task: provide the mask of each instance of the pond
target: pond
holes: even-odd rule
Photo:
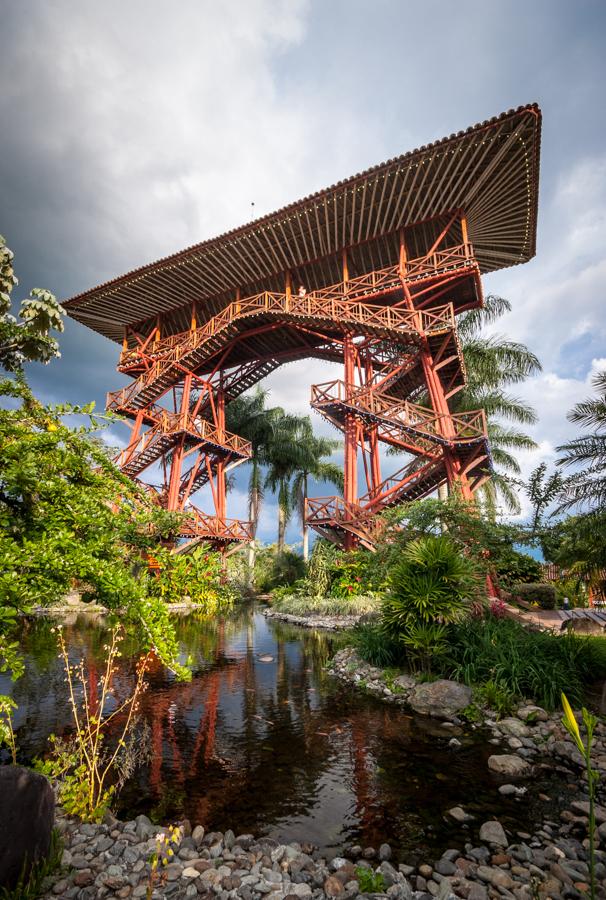
[[[162,823],[186,817],[210,830],[261,833],[281,841],[311,841],[332,856],[347,843],[378,847],[381,842],[390,842],[400,862],[435,856],[448,847],[460,847],[475,834],[445,820],[444,813],[457,804],[476,815],[477,824],[496,815],[507,828],[528,830],[546,810],[540,791],[555,797],[560,792],[547,776],[533,782],[523,803],[501,797],[485,761],[495,749],[480,732],[459,735],[462,747],[449,747],[453,730],[385,704],[342,683],[325,671],[326,663],[343,638],[268,621],[254,604],[245,604],[223,618],[207,621],[192,614],[175,618],[182,654],[194,671],[191,683],[179,683],[158,663],[151,669],[149,689],[142,700],[141,714],[149,729],[152,752],[149,764],[138,770],[119,796],[119,815],[127,819],[141,812]],[[12,688],[19,709],[16,716],[17,737],[24,763],[45,750],[48,735],[69,731],[70,719],[64,675],[49,620],[37,620],[25,626],[21,642],[26,656],[26,673]],[[72,661],[82,658],[93,673],[101,668],[108,627],[104,619],[81,615],[66,623],[64,631]],[[125,695],[133,681],[136,646],[125,646],[114,681],[115,696]],[[4,678],[0,693],[12,689]]]

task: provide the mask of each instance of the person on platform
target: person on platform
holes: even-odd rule
[[[305,297],[307,292],[305,287],[301,284],[298,289],[298,297],[303,298]]]

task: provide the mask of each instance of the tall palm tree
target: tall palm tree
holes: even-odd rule
[[[250,441],[252,448],[250,477],[248,487],[248,513],[251,524],[252,540],[249,546],[248,562],[250,575],[254,569],[255,555],[255,543],[259,519],[264,493],[264,482],[262,474],[262,466],[267,463],[269,446],[279,422],[286,414],[280,407],[268,408],[266,404],[268,392],[258,387],[254,392],[240,396],[226,405],[226,428]]]
[[[295,474],[306,461],[306,454],[302,439],[304,432],[304,420],[300,417],[290,416],[281,418],[273,432],[267,447],[267,471],[264,486],[277,494],[278,516],[278,552],[284,551],[286,529],[292,510],[290,484]]]
[[[561,509],[575,506],[584,506],[594,510],[606,507],[606,370],[596,374],[591,382],[598,393],[598,397],[593,397],[578,404],[568,413],[568,420],[590,431],[556,448],[562,455],[557,461],[558,465],[565,467],[579,466],[579,470],[566,480],[564,487],[564,497]]]
[[[509,300],[489,294],[483,308],[466,312],[458,318],[458,329],[467,375],[466,386],[452,398],[451,408],[454,413],[483,408],[486,413],[488,432],[495,469],[491,478],[481,491],[483,501],[488,513],[495,514],[499,499],[512,512],[520,512],[520,503],[515,489],[516,483],[515,476],[520,475],[520,467],[515,455],[515,451],[536,449],[536,442],[518,426],[532,425],[538,420],[535,410],[507,390],[511,385],[518,384],[543,370],[539,359],[526,345],[506,339],[501,335],[483,335],[481,330],[512,310]]]
[[[304,418],[299,440],[304,453],[304,457],[294,475],[291,487],[291,508],[297,508],[301,520],[303,545],[303,558],[307,562],[309,555],[309,530],[305,520],[305,506],[308,495],[308,482],[310,476],[321,482],[327,482],[334,485],[339,491],[343,491],[344,477],[342,467],[332,462],[323,460],[326,457],[330,457],[334,451],[341,446],[341,441],[314,435],[312,425],[308,416]]]

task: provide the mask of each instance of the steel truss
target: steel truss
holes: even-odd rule
[[[249,443],[225,429],[225,405],[285,362],[312,356],[344,363],[344,379],[312,387],[311,406],[344,433],[344,496],[308,499],[305,518],[313,529],[349,549],[359,544],[373,549],[377,538],[377,512],[398,503],[427,496],[443,484],[457,484],[467,500],[491,473],[484,411],[452,415],[448,402],[465,383],[464,364],[457,335],[456,315],[483,304],[479,266],[467,237],[466,217],[457,211],[423,256],[408,260],[405,230],[399,233],[400,259],[391,266],[349,278],[347,250],[342,252],[342,281],[315,291],[294,293],[287,273],[284,292],[265,291],[235,300],[201,324],[192,304],[190,329],[163,337],[163,317],[126,330],[118,368],[133,379],[125,388],[108,394],[107,407],[125,416],[132,429],[129,443],[116,459],[121,469],[134,479],[156,464],[161,483],[152,493],[164,508],[186,512],[181,535],[191,540],[207,540],[220,549],[252,539],[250,523],[226,518],[226,473],[252,455]],[[400,471],[382,480],[379,451],[381,442],[405,451],[412,457]],[[191,504],[191,494],[209,483],[215,511],[207,515]],[[258,349],[278,330],[288,338],[282,351]],[[358,492],[358,463],[361,458],[366,488]]]

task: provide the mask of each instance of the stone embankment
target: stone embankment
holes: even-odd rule
[[[304,615],[297,615],[281,612],[272,608],[268,608],[263,611],[263,615],[267,618],[271,618],[298,626],[315,629],[322,629],[332,631],[343,631],[352,628],[362,620],[360,619],[368,617],[361,614],[357,615],[322,615],[311,612]]]

